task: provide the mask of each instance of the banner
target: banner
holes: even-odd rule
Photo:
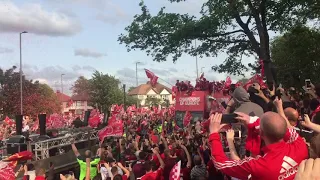
[[[177,96],[176,97],[176,111],[205,111],[206,107],[206,103],[205,98],[208,93],[209,92],[203,91],[193,91],[191,95],[189,95],[184,92],[178,92]]]

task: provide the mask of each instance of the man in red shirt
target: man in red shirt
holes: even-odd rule
[[[142,179],[140,180],[160,180],[161,178],[161,174],[162,176],[163,169],[165,165],[164,161],[163,161],[158,152],[156,149],[152,149],[152,150],[154,154],[155,156],[156,154],[158,161],[159,159],[160,166],[157,171],[152,171],[152,163],[149,161],[145,162],[144,166],[146,171],[146,174],[140,178]]]
[[[215,114],[210,117],[210,133],[209,142],[211,143],[213,160],[216,168],[225,174],[235,178],[244,179],[274,180],[293,180],[297,171],[299,163],[308,157],[308,149],[302,138],[298,135],[294,129],[290,127],[290,123],[286,120],[283,111],[279,112],[282,107],[278,109],[279,114],[272,112],[265,113],[260,119],[251,117],[240,112],[238,119],[242,121],[247,125],[251,123],[255,123],[259,122],[260,127],[260,136],[264,141],[266,146],[261,150],[264,152],[264,156],[257,156],[256,158],[248,157],[242,160],[237,160],[233,161],[228,159],[224,152],[220,139],[219,133],[222,114]]]

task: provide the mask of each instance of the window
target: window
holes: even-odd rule
[[[82,101],[76,101],[76,105],[77,107],[82,106],[84,106],[84,102]]]

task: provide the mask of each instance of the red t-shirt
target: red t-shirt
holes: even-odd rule
[[[183,179],[184,180],[190,180],[191,178],[190,179],[191,168],[185,167],[186,168],[181,168],[180,174],[182,175]]]
[[[160,165],[160,163],[158,158],[155,154],[154,156],[153,154],[152,159],[155,163],[158,168]]]
[[[128,178],[128,176],[126,175],[122,175],[122,180],[127,180]]]
[[[146,173],[143,177],[142,175],[141,180],[160,180],[163,173],[163,169],[161,168],[158,169],[158,170],[148,173]]]

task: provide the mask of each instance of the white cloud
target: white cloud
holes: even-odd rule
[[[85,48],[78,48],[74,50],[74,55],[76,56],[89,57],[96,58],[100,58],[104,56],[106,56],[106,54],[101,53]]]
[[[89,70],[95,69],[93,67],[89,66],[78,66],[76,65],[69,69],[70,68],[64,68],[60,66],[52,66],[40,67],[32,65],[26,64],[24,64],[23,68],[23,72],[26,76],[27,79],[31,79],[35,81],[39,81],[41,83],[47,84],[50,86],[55,90],[60,90],[61,88],[61,74],[64,74],[63,79],[64,93],[71,95],[71,90],[70,90],[76,79],[80,76],[90,77],[92,73],[93,72]]]
[[[8,53],[12,53],[13,51],[14,50],[10,48],[0,47],[0,54]]]
[[[62,13],[54,12],[49,12],[45,10],[38,4],[30,4],[23,6],[19,7],[10,1],[4,1],[0,2],[0,32],[17,33],[24,31],[35,34],[39,35],[54,36],[70,36],[75,34],[81,31],[81,27],[79,23],[75,20]]]

